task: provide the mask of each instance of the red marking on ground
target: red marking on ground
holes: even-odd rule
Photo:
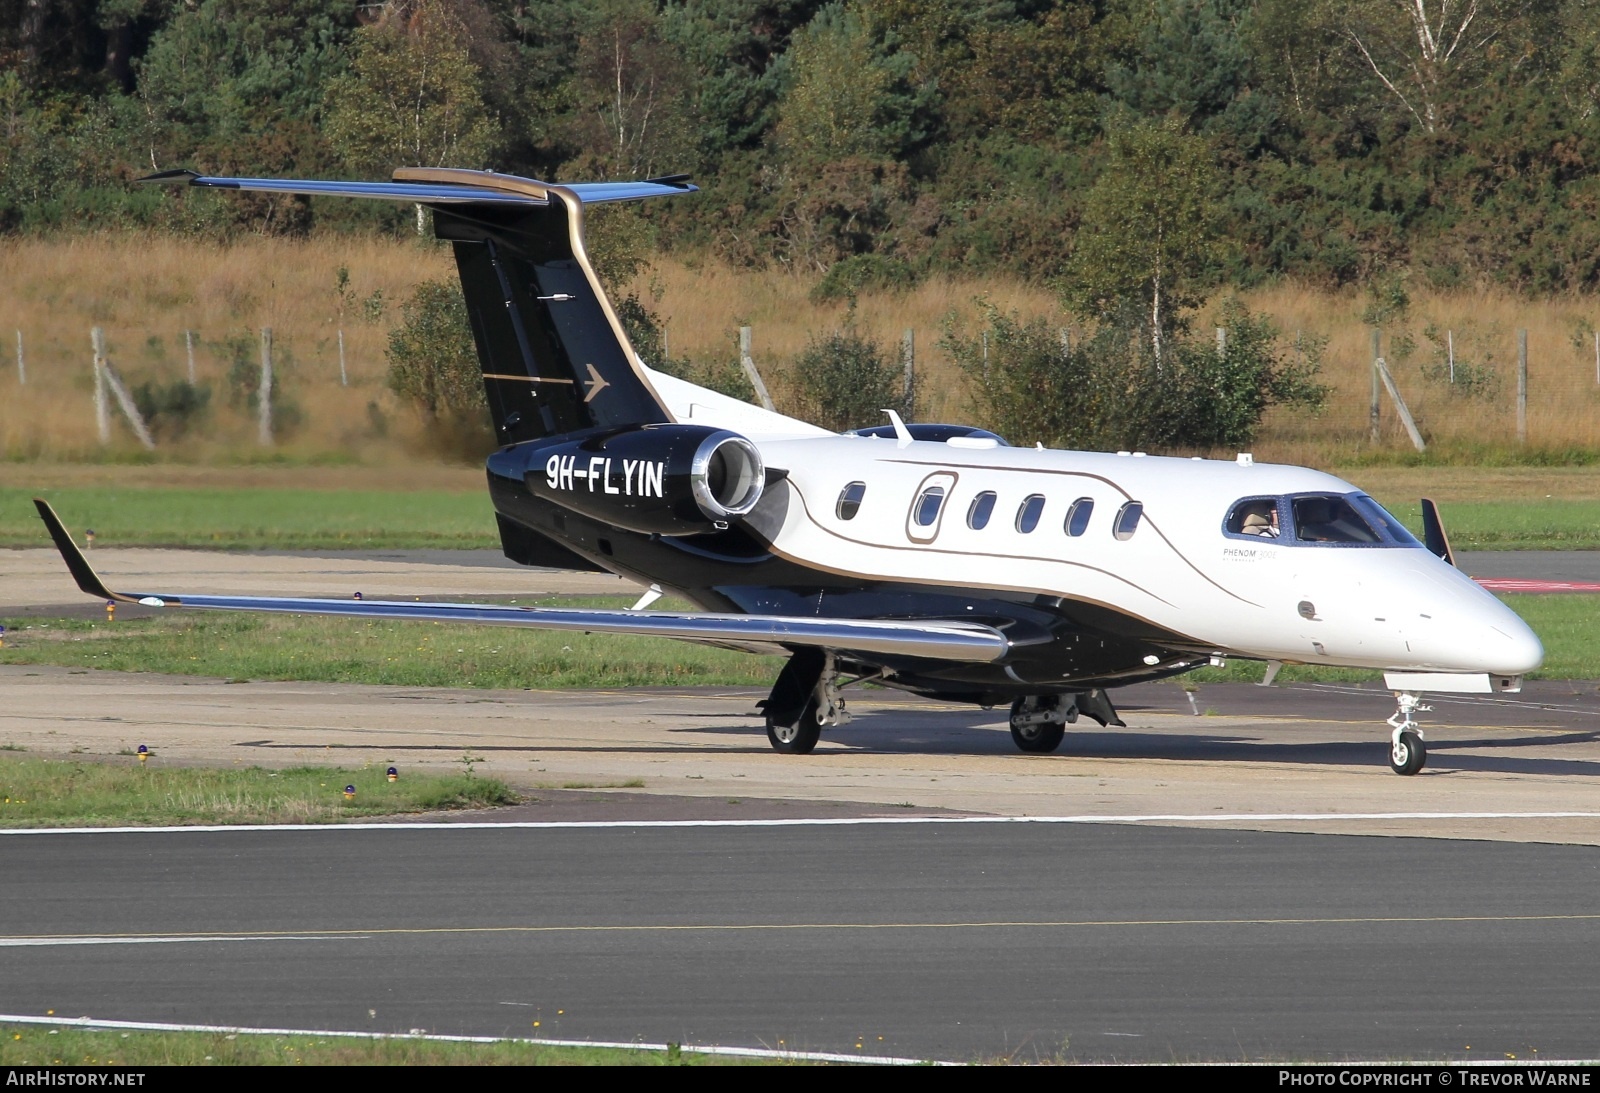
[[[1491,578],[1474,578],[1481,586],[1490,591],[1501,593],[1600,593],[1600,583],[1575,581],[1561,581],[1509,578]]]

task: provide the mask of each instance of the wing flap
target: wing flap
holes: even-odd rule
[[[879,656],[898,656],[978,663],[994,662],[1009,652],[1010,642],[999,630],[983,624],[938,620],[861,620],[779,616],[520,607],[478,604],[278,597],[215,596],[156,592],[117,592],[105,586],[47,501],[35,499],[36,506],[78,587],[92,596],[155,608],[186,608],[440,622],[663,637],[699,642],[770,643],[788,647],[807,646]]]

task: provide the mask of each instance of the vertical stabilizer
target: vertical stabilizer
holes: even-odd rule
[[[543,204],[452,204],[433,207],[436,236],[452,242],[484,378],[485,388],[498,443],[507,444],[590,429],[672,422],[673,416],[653,387],[588,260],[583,241],[584,200],[566,187],[536,184],[547,198]]]

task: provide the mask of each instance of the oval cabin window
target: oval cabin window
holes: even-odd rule
[[[1015,525],[1018,531],[1025,534],[1033,531],[1037,527],[1045,505],[1045,499],[1043,495],[1036,494],[1028,496],[1019,508]]]
[[[842,521],[852,520],[858,513],[865,491],[865,482],[850,482],[841,492],[836,507],[836,516]]]
[[[1141,521],[1143,509],[1142,502],[1130,501],[1122,506],[1117,515],[1114,524],[1113,532],[1116,539],[1125,541],[1132,537]]]
[[[937,521],[946,493],[944,486],[933,486],[925,490],[918,499],[913,521],[920,527],[930,527]]]
[[[1082,536],[1087,530],[1094,507],[1094,500],[1086,497],[1075,500],[1069,508],[1065,518],[1063,526],[1067,535],[1074,537]]]
[[[997,494],[992,491],[979,492],[970,505],[967,521],[969,527],[974,530],[980,530],[987,526],[996,503]]]

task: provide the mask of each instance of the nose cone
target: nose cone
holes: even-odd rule
[[[1490,674],[1519,675],[1534,671],[1543,664],[1544,651],[1541,641],[1524,620],[1508,607],[1496,601],[1499,617],[1488,621],[1488,631],[1483,638],[1483,655]]]

